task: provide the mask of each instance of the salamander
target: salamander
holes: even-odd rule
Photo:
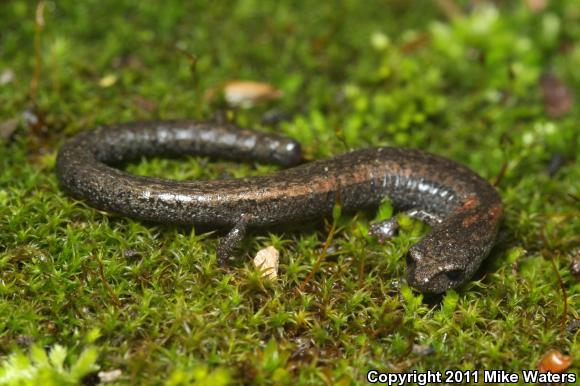
[[[376,207],[387,197],[395,208],[432,225],[432,230],[409,250],[406,258],[408,283],[419,291],[427,293],[442,293],[469,280],[489,253],[495,242],[503,211],[501,199],[493,186],[467,167],[446,158],[411,148],[381,147],[356,150],[327,159],[303,163],[301,147],[297,141],[280,135],[241,129],[231,124],[205,123],[183,120],[122,123],[99,127],[72,137],[61,148],[57,156],[56,171],[61,185],[67,192],[97,208],[148,221],[228,229],[229,233],[219,243],[217,253],[220,260],[225,261],[245,235],[247,228],[264,228],[307,221],[329,215],[338,200],[346,212]],[[120,164],[146,156],[179,156],[192,155],[278,164],[286,168],[266,175],[232,179],[182,181],[133,175],[118,168]],[[386,237],[391,236],[396,228],[396,222],[392,219],[373,225],[372,232]]]

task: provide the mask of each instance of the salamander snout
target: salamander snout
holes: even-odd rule
[[[437,294],[442,293],[451,288],[457,287],[467,279],[464,270],[460,267],[452,263],[441,263],[447,259],[439,257],[435,259],[426,252],[420,243],[411,248],[408,253],[406,258],[407,266],[407,281],[411,286],[424,293],[433,293]]]

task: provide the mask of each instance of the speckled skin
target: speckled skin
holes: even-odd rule
[[[95,207],[141,219],[161,222],[233,228],[243,218],[243,224],[252,227],[269,227],[275,225],[301,222],[330,214],[338,196],[345,211],[376,207],[383,198],[389,197],[396,208],[402,210],[417,209],[441,218],[442,222],[434,226],[431,232],[410,249],[407,259],[409,284],[422,292],[441,293],[470,279],[494,244],[502,214],[501,200],[493,187],[471,170],[453,161],[418,150],[386,147],[357,150],[329,159],[307,163],[264,176],[237,179],[204,181],[178,181],[132,175],[111,166],[143,156],[163,155],[176,156],[188,154],[272,162],[287,166],[297,165],[302,158],[299,143],[281,136],[239,129],[231,125],[202,124],[189,121],[164,121],[120,124],[96,129],[73,137],[60,150],[57,160],[57,173],[62,186],[73,195],[85,200]]]

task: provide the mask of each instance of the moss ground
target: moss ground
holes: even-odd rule
[[[580,4],[576,1],[550,1],[548,8],[535,13],[522,1],[489,3],[436,1],[205,1],[58,1],[46,3],[43,28],[35,18],[36,2],[11,0],[0,5],[0,124],[18,123],[13,137],[0,139],[0,379],[23,374],[22,367],[55,384],[98,381],[94,369],[123,371],[117,384],[342,384],[364,383],[367,369],[399,372],[452,369],[502,369],[516,371],[535,368],[541,356],[552,347],[573,356],[572,372],[579,372],[578,312],[580,284],[571,267],[580,254],[579,182],[580,106],[561,98],[547,103],[542,97],[541,77],[547,73],[559,78],[573,93],[580,88]],[[304,282],[318,261],[331,225],[304,230],[254,234],[246,241],[240,262],[225,270],[216,267],[216,236],[194,230],[144,223],[98,211],[63,194],[53,173],[56,152],[67,136],[95,125],[120,121],[179,118],[210,119],[222,106],[203,97],[205,92],[235,78],[269,82],[285,92],[281,100],[245,110],[227,112],[239,125],[287,134],[301,141],[309,158],[319,158],[366,146],[392,145],[422,148],[465,163],[491,181],[502,175],[498,187],[507,210],[499,242],[474,281],[439,298],[425,298],[404,285],[404,253],[426,230],[421,223],[407,221],[399,235],[383,246],[364,236],[373,213],[336,217],[330,252],[310,281]],[[144,160],[128,167],[132,172],[180,179],[263,173],[273,168],[262,165],[237,165],[192,158],[184,160]],[[281,251],[281,275],[275,283],[262,279],[249,260],[258,249],[272,244]],[[36,126],[21,119],[26,110],[41,120]],[[559,159],[562,165],[548,174],[549,164]]]

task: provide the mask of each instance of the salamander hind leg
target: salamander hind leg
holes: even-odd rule
[[[249,216],[243,215],[235,225],[219,242],[216,250],[218,262],[221,266],[225,266],[229,260],[234,257],[234,253],[239,246],[241,242],[244,238],[246,234],[247,227]]]

